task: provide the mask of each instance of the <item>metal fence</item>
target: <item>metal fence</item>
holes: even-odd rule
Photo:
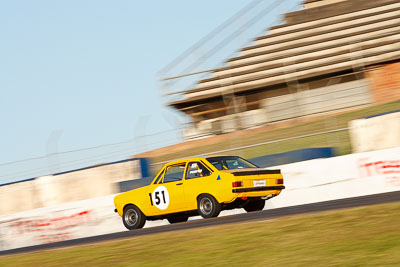
[[[152,134],[145,134],[136,136],[132,139],[116,143],[102,145],[70,151],[55,153],[57,152],[49,153],[45,156],[26,159],[0,164],[0,185],[38,177],[77,169],[100,164],[127,159],[147,151],[157,148],[172,145],[183,141],[177,136],[181,135],[182,129],[178,128],[173,130]]]
[[[172,153],[164,152],[151,158],[151,168],[153,172],[160,168],[166,162],[175,159],[185,157],[191,157],[220,154],[224,155],[229,154],[239,155],[247,158],[311,147],[340,147],[340,154],[349,153],[349,149],[342,146],[348,143],[348,128],[337,128],[335,121],[331,119],[326,121],[324,127],[318,131],[305,134],[298,135],[294,132],[290,133],[285,133],[287,137],[268,140],[274,137],[263,136],[262,132],[256,134],[255,141],[245,133],[236,133],[225,135],[219,135],[212,137],[224,141],[218,141],[207,145],[209,139],[202,139],[194,140],[194,144],[189,146],[187,149],[177,153]],[[57,173],[86,167],[104,163],[126,159],[155,148],[171,146],[183,141],[172,137],[182,130],[177,128],[176,130],[149,135],[139,136],[133,139],[118,143],[105,145],[58,153],[54,153],[44,156],[12,162],[0,164],[0,184],[4,184]],[[165,160],[158,160],[164,156]]]
[[[217,155],[237,155],[246,158],[251,158],[273,154],[281,153],[294,150],[316,147],[333,147],[336,151],[336,155],[346,154],[351,153],[351,147],[348,127],[332,129],[331,130],[328,124],[326,130],[299,135],[296,135],[294,129],[293,136],[244,145],[239,145],[243,142],[238,135],[232,137],[226,136],[223,146],[228,147],[228,148],[223,149],[217,144],[212,144],[208,146],[204,146],[206,153],[196,153],[199,149],[195,147],[182,152],[180,156],[152,163],[151,166],[153,173],[161,168],[165,163],[185,157],[199,157]],[[245,142],[250,142],[247,136]],[[215,149],[208,149],[212,147]]]
[[[150,173],[154,174],[167,162],[177,159],[183,158],[216,155],[237,155],[248,159],[267,155],[276,154],[307,148],[313,148],[330,147],[335,149],[335,155],[342,155],[352,153],[352,147],[350,137],[348,122],[375,114],[398,110],[398,100],[379,107],[375,106],[370,108],[349,113],[322,117],[318,119],[312,118],[299,118],[266,125],[256,128],[238,131],[227,134],[216,135],[209,138],[199,138],[182,144],[180,139],[173,138],[181,129],[149,135],[139,136],[131,140],[114,144],[105,145],[60,153],[54,153],[47,156],[0,164],[0,184],[4,184],[86,167],[131,158],[139,153],[149,151],[155,148],[163,148],[150,154]],[[376,125],[378,129],[381,125]]]

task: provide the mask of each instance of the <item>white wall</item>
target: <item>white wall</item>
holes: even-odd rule
[[[324,159],[318,159],[279,166],[274,168],[281,168],[284,178],[286,188],[278,197],[274,198],[267,202],[268,208],[274,208],[297,205],[360,196],[395,191],[400,190],[400,147],[395,148],[347,155],[343,156]]]
[[[400,146],[400,112],[397,112],[371,118],[354,120],[349,123],[350,129],[351,145],[352,143],[353,152],[362,152],[388,148]]]
[[[0,186],[0,215],[9,214],[31,209],[45,207],[70,202],[110,195],[119,192],[117,182],[142,178],[142,172],[139,160],[132,160],[118,163],[105,165],[87,169],[65,173],[59,175],[39,177],[33,180],[2,186]]]

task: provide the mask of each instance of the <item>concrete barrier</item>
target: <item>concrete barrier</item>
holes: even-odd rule
[[[12,184],[5,186],[0,186],[0,214],[8,214],[17,212],[23,210],[29,210],[34,209],[40,207],[35,198],[36,192],[34,184],[35,184],[35,180],[31,180],[21,183]]]
[[[13,214],[0,216],[0,249],[4,250],[68,240],[111,233],[120,232],[126,230],[122,223],[121,219],[114,211],[113,199],[116,194],[108,196],[86,200],[61,204],[55,206],[36,209]],[[151,227],[169,223],[166,220],[160,221],[147,221],[145,227]]]
[[[352,148],[355,153],[400,146],[400,109],[398,111],[382,114],[372,116],[360,119],[354,120],[349,123]]]
[[[278,197],[268,200],[265,209],[270,209],[338,199],[395,191],[400,191],[400,147],[323,159],[318,159],[272,167],[271,169],[281,168],[283,174],[286,188]],[[113,198],[115,194],[103,197],[56,205],[51,207],[41,208],[13,214],[0,216],[0,248],[4,250],[53,242],[117,232],[126,230],[123,225],[120,217],[114,213]],[[166,220],[146,222],[145,228],[167,224]],[[228,211],[222,211],[221,216],[244,213],[242,209]],[[198,217],[194,217],[190,220],[200,219]]]
[[[72,239],[88,236],[92,236],[104,234],[111,232],[122,231],[123,227],[117,216],[113,215],[112,198],[112,194],[110,196],[75,202],[62,204],[50,207],[41,208],[17,213],[0,217],[1,231],[0,248],[4,250],[20,247],[36,245]]]
[[[400,146],[396,148],[353,154],[325,159],[318,159],[279,166],[273,168],[281,168],[284,178],[286,189],[277,197],[267,202],[267,208],[276,208],[331,200],[396,191],[400,190]]]
[[[132,159],[108,163],[46,176],[40,177],[19,182],[0,186],[0,214],[4,215],[21,211],[50,206],[87,199],[110,195],[120,192],[119,182],[143,178],[149,176],[147,159],[142,158],[138,159]]]

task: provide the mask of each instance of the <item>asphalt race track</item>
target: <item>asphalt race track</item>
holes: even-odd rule
[[[258,212],[233,215],[208,219],[198,220],[175,224],[154,227],[130,231],[126,231],[98,236],[77,239],[53,243],[13,249],[0,252],[0,256],[21,253],[27,253],[42,250],[59,248],[94,243],[104,241],[126,238],[151,234],[195,228],[232,223],[237,223],[251,221],[259,221],[273,219],[285,216],[319,212],[324,211],[347,208],[378,204],[400,201],[400,191],[393,192],[345,199],[322,202],[296,206],[267,210]]]

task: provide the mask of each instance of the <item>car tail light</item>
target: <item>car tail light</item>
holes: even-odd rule
[[[235,181],[237,182],[232,182],[232,187],[243,187],[243,182],[241,181]]]
[[[283,184],[284,182],[284,180],[282,179],[276,179],[276,184]]]

